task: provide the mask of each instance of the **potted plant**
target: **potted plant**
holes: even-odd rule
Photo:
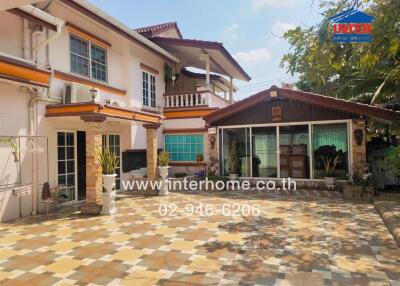
[[[324,145],[315,150],[315,156],[316,160],[321,162],[324,170],[325,172],[325,183],[328,189],[333,189],[335,186],[335,172],[337,165],[343,154],[343,150],[336,150],[336,146],[332,145]]]
[[[106,148],[99,153],[99,160],[102,167],[102,172],[103,186],[106,191],[107,192],[103,192],[103,202],[101,214],[110,215],[116,213],[115,201],[116,195],[114,190],[115,184],[115,179],[117,175],[115,172],[118,164],[117,158],[115,153]]]
[[[165,196],[169,194],[168,188],[168,184],[165,182],[168,175],[168,172],[170,167],[168,166],[169,162],[169,156],[167,152],[163,151],[158,155],[159,166],[158,168],[160,177],[162,178],[162,183],[161,188],[158,194],[161,196]]]
[[[232,148],[230,148],[228,163],[229,174],[229,178],[232,180],[236,180],[238,177],[238,171],[237,173],[238,165],[238,158],[236,150],[236,142],[232,142]]]

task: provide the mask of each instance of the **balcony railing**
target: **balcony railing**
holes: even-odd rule
[[[197,107],[218,107],[222,108],[229,105],[229,102],[220,96],[210,91],[198,91],[198,92],[175,94],[168,94],[164,96],[164,108],[176,108]]]

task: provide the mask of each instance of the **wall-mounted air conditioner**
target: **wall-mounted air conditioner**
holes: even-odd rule
[[[64,104],[69,103],[90,102],[92,101],[92,96],[90,91],[92,87],[76,83],[65,83],[64,87],[63,98],[63,102]]]

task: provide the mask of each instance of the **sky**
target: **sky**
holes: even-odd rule
[[[252,78],[250,82],[235,80],[234,84],[239,87],[239,92],[235,95],[235,99],[239,100],[275,84],[279,86],[283,82],[291,83],[295,81],[296,77],[286,73],[285,69],[280,67],[280,62],[283,55],[288,52],[290,47],[281,35],[287,30],[299,26],[309,26],[318,22],[320,18],[317,1],[309,0],[148,0],[144,1],[134,0],[89,0],[89,1],[128,26],[134,28],[174,21],[176,21],[184,38],[222,42],[226,48],[235,58]]]

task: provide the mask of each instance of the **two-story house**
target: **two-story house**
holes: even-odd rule
[[[2,221],[31,213],[35,214],[43,205],[41,201],[41,191],[46,181],[51,186],[63,186],[65,201],[86,201],[87,213],[101,202],[101,175],[97,152],[106,145],[117,154],[119,162],[117,170],[117,190],[122,188],[121,179],[130,179],[130,170],[145,166],[148,179],[156,179],[157,153],[162,148],[169,152],[173,168],[170,173],[181,172],[192,173],[209,160],[207,148],[210,148],[203,117],[233,102],[233,94],[236,90],[232,79],[247,80],[251,79],[220,43],[184,39],[175,22],[137,29],[130,28],[84,0],[22,1],[6,1],[1,5],[0,33],[0,182],[2,207],[0,215]],[[26,184],[32,186],[31,191],[20,197],[13,195],[14,188]],[[200,73],[189,69],[193,67],[204,71]]]

